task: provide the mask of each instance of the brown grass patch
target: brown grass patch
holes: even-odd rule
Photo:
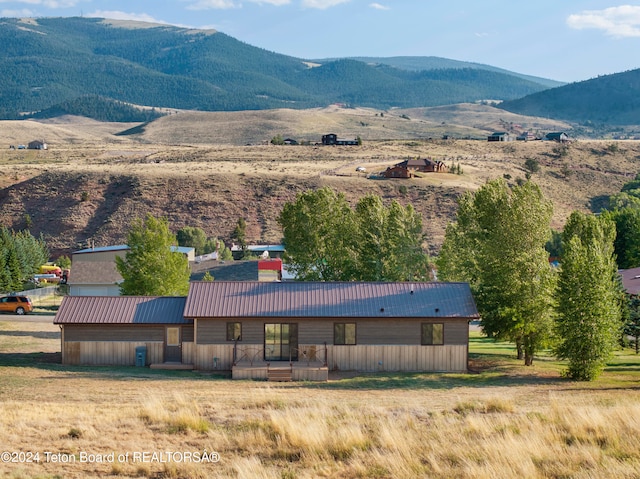
[[[376,381],[376,375],[335,380],[319,385],[224,380],[198,373],[153,371],[139,368],[68,367],[39,361],[34,350],[54,350],[60,346],[52,323],[0,322],[0,342],[17,337],[32,338],[8,354],[0,348],[0,451],[40,452],[40,463],[0,463],[0,475],[8,477],[54,477],[289,478],[336,477],[340,478],[497,477],[636,477],[640,464],[640,441],[636,432],[640,426],[640,392],[637,387],[638,363],[626,362],[624,370],[607,372],[599,382],[585,385],[559,379],[560,366],[517,367],[517,381],[510,376],[495,377],[495,367],[470,375],[401,375]],[[220,462],[133,460],[133,453],[201,453],[219,453]],[[45,451],[79,459],[82,452],[97,455],[116,454],[114,462],[56,463],[41,460]],[[118,455],[130,453],[127,460],[117,460]],[[397,385],[390,388],[388,379],[394,379]],[[492,359],[502,368],[499,356]]]

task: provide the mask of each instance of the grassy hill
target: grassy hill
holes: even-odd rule
[[[195,30],[170,26],[86,18],[59,18],[13,19],[0,19],[0,57],[3,67],[0,71],[0,118],[9,119],[28,117],[36,113],[48,117],[66,113],[113,121],[135,121],[139,112],[131,111],[130,104],[151,107],[208,111],[226,111],[321,107],[334,103],[381,108],[430,106],[480,100],[488,98],[504,100],[517,98],[545,89],[547,85],[509,73],[467,68],[424,71],[413,71],[351,60],[337,60],[313,66],[308,62],[255,47],[213,30]]]
[[[19,230],[30,224],[32,233],[44,235],[54,255],[85,246],[89,239],[100,245],[124,242],[131,219],[148,213],[167,217],[174,232],[185,225],[202,227],[209,235],[229,240],[238,218],[246,218],[249,242],[279,243],[282,235],[276,221],[284,203],[293,200],[298,192],[327,185],[344,193],[352,204],[369,192],[412,205],[421,213],[427,238],[425,245],[433,254],[439,249],[446,225],[454,218],[457,198],[465,191],[474,190],[491,178],[506,177],[513,183],[526,177],[525,161],[535,159],[541,167],[532,177],[555,204],[554,227],[560,228],[572,210],[598,210],[606,199],[637,173],[640,142],[619,141],[616,148],[610,148],[611,141],[579,141],[565,147],[552,142],[487,143],[485,134],[508,121],[549,130],[561,129],[562,124],[542,119],[518,116],[484,105],[462,105],[429,109],[402,110],[381,116],[378,110],[340,108],[243,112],[185,112],[172,114],[146,124],[105,123],[69,116],[43,121],[0,121],[0,144],[17,144],[44,137],[50,148],[45,151],[0,149],[0,223]],[[356,172],[356,166],[364,166],[368,173],[380,172],[405,158],[429,157],[462,167],[463,174],[434,174],[408,180],[375,180]],[[365,143],[360,147],[325,147],[313,145],[328,131],[347,136],[360,133]],[[273,146],[268,141],[278,133],[311,142],[308,146]],[[442,134],[456,131],[481,140],[440,140]]]

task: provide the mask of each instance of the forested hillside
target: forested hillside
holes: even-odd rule
[[[489,65],[472,62],[461,61],[439,57],[431,56],[397,56],[395,57],[350,57],[350,59],[359,61],[374,65],[386,65],[405,70],[416,71],[452,69],[477,69],[509,74],[551,88],[564,85],[563,82],[511,72],[500,68]],[[316,60],[322,64],[329,60]]]
[[[24,118],[45,110],[49,116],[59,111],[115,121],[138,121],[139,112],[128,110],[125,104],[143,105],[148,107],[219,111],[314,107],[337,103],[378,108],[431,106],[488,99],[514,99],[545,89],[545,85],[507,73],[461,68],[427,71],[413,71],[349,60],[331,61],[312,68],[308,62],[248,45],[219,32],[208,30],[193,30],[171,26],[107,21],[90,18],[41,18],[37,19],[1,19],[0,24],[0,57],[3,67],[0,71],[0,119]],[[92,98],[102,103],[93,109],[88,104]]]
[[[527,115],[560,119],[588,124],[631,125],[640,125],[640,69],[600,77],[529,95],[523,98],[502,103],[499,107],[511,112]]]

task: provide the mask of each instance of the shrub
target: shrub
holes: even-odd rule
[[[539,161],[535,159],[530,158],[526,160],[524,165],[527,170],[532,173],[536,173],[540,170],[540,166]]]

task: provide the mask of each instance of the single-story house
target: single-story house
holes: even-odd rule
[[[562,143],[570,141],[569,140],[569,136],[564,132],[550,132],[552,133],[547,133],[544,138],[545,141],[554,141]]]
[[[64,364],[134,364],[133,350],[143,344],[148,348],[147,362],[157,366],[171,361],[197,370],[231,370],[234,378],[268,378],[271,370],[286,368],[290,379],[327,379],[328,370],[378,371],[466,371],[468,362],[469,322],[479,317],[469,286],[465,283],[428,282],[420,283],[308,282],[191,282],[187,298],[93,297],[65,297],[53,322],[61,326],[63,359]],[[177,311],[181,300],[184,305],[180,315]]]
[[[501,142],[510,141],[511,139],[510,134],[507,132],[493,132],[492,134],[488,136],[488,141],[491,142]]]
[[[388,167],[383,173],[382,171],[382,176],[386,178],[405,178],[405,179],[413,177],[413,173],[405,167],[396,165],[392,167]]]
[[[407,170],[421,172],[447,172],[447,167],[442,161],[436,160],[435,161],[428,158],[420,159],[419,157],[414,159],[408,159],[395,165],[397,167],[406,168]]]
[[[69,287],[69,294],[73,296],[111,296],[119,294],[119,285],[123,279],[117,270],[115,260],[117,256],[124,259],[129,249],[129,245],[114,245],[110,246],[88,248],[73,252],[71,256],[72,265],[70,277],[68,281]],[[195,249],[191,247],[172,247],[172,249],[185,255],[190,263],[195,262]]]
[[[396,164],[392,167],[388,167],[382,174],[385,178],[412,178],[414,172],[447,172],[447,167],[443,162],[438,160],[436,161],[426,158],[423,159],[418,158],[414,159],[408,159]]]

